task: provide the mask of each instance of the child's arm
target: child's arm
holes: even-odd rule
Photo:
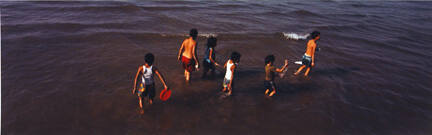
[[[193,57],[196,63],[196,67],[199,67],[199,62],[196,56],[197,53],[196,52],[197,43],[195,41],[195,44],[192,51],[193,51]]]
[[[156,69],[155,68],[155,72],[158,76],[160,80],[164,86],[165,90],[166,89],[168,88],[166,84],[165,80],[158,70]]]
[[[143,70],[142,66],[139,66],[139,68],[136,74],[136,76],[134,80],[134,84],[133,88],[132,93],[135,93],[137,83],[137,79],[139,75],[142,71]]]
[[[231,74],[232,73],[228,87],[228,88],[231,92],[232,88],[231,85],[232,87],[232,85],[234,73],[234,69],[237,67],[234,65],[233,65],[230,70],[231,70]]]
[[[185,41],[184,40],[179,50],[178,56],[178,60],[180,60],[181,56],[184,46]]]
[[[219,65],[212,57],[213,49],[210,49],[209,58],[212,63],[215,63],[216,66],[220,66]]]
[[[223,68],[224,67],[225,69],[229,60],[224,64]]]
[[[313,68],[314,64],[314,57],[316,46],[316,45],[315,43],[312,47],[312,55],[311,57],[312,59],[311,65]]]
[[[284,68],[287,68],[288,64],[288,60],[285,60],[285,62],[284,66],[281,67],[283,68],[279,68],[274,71],[278,72],[282,72],[286,69]]]

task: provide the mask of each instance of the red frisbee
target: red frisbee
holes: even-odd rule
[[[160,95],[160,99],[163,101],[165,101],[169,99],[171,95],[171,91],[172,90],[168,89],[169,90],[165,89],[161,91]]]

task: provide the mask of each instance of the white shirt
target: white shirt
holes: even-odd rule
[[[233,60],[230,60],[227,62],[226,71],[225,78],[228,80],[230,80],[232,76],[233,72],[232,74],[231,68],[234,64],[232,61]],[[231,63],[229,62],[231,61]]]
[[[151,66],[148,68],[147,69],[145,65],[143,65],[143,69],[142,82],[144,85],[149,85],[153,83],[154,83],[152,68],[152,66]]]

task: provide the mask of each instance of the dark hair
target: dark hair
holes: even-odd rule
[[[152,65],[154,61],[154,55],[151,53],[147,53],[145,56],[145,61],[148,65]]]
[[[240,60],[241,54],[235,51],[233,52],[232,53],[230,59],[234,61],[236,63],[238,63]]]
[[[310,35],[311,40],[312,39],[316,39],[315,38],[320,35],[320,32],[318,31],[313,31]]]
[[[209,47],[215,47],[217,42],[217,38],[216,38],[212,36],[208,38],[207,43],[207,47],[211,48]]]
[[[194,38],[196,38],[198,36],[198,32],[197,29],[193,28],[192,30],[191,28],[189,35]]]
[[[269,55],[265,57],[265,64],[267,64],[271,62],[274,62],[275,60],[275,56],[273,55]]]

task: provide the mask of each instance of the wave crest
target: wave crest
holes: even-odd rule
[[[283,36],[287,39],[296,40],[306,40],[309,36],[309,34],[299,34],[291,32],[287,32],[286,34],[286,32],[282,32]]]

